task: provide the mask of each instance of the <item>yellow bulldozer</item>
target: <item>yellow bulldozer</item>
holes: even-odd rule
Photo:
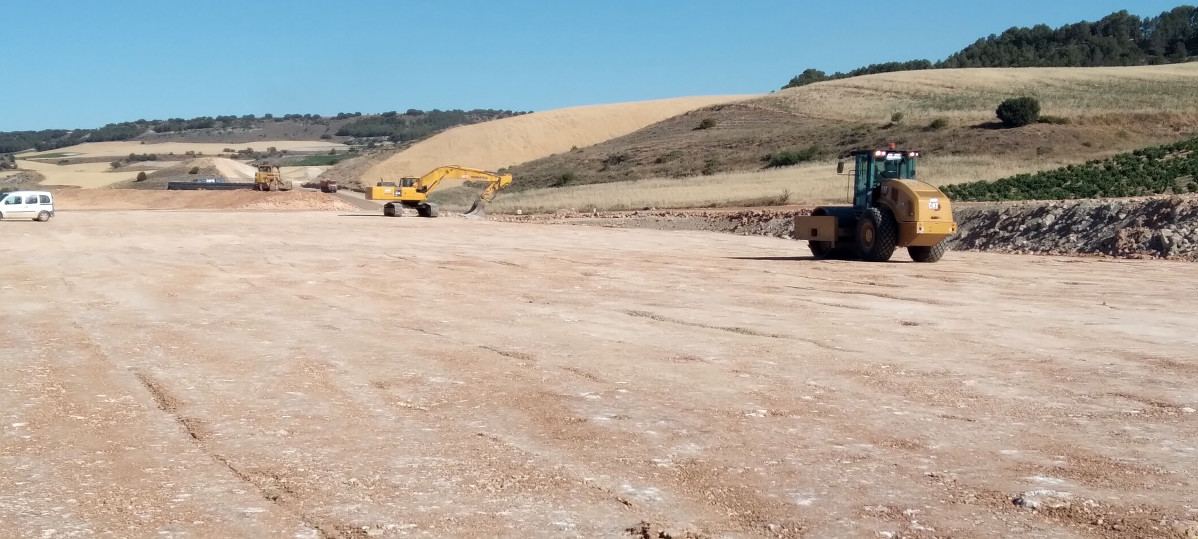
[[[920,151],[896,149],[893,143],[886,149],[855,150],[842,157],[837,164],[837,174],[844,174],[845,158],[854,157],[852,206],[823,206],[815,208],[809,216],[795,216],[792,235],[795,240],[806,240],[815,259],[840,258],[882,262],[889,260],[897,247],[905,247],[913,261],[920,262],[938,262],[947,250],[946,238],[957,232],[957,225],[953,218],[950,199],[936,187],[916,179],[916,162],[920,155]]]
[[[438,217],[438,208],[436,204],[428,202],[428,194],[446,179],[474,182],[484,182],[488,184],[485,190],[466,214],[472,216],[482,216],[486,206],[497,192],[511,184],[513,177],[509,174],[501,174],[480,169],[450,165],[439,167],[420,177],[402,177],[399,182],[382,181],[364,190],[366,199],[388,201],[383,208],[384,215],[392,217],[402,217],[404,208],[414,208],[421,217]]]
[[[254,190],[265,191],[277,190],[282,191],[291,190],[293,186],[291,182],[283,180],[281,170],[277,165],[257,164],[256,169],[254,183],[255,183]]]

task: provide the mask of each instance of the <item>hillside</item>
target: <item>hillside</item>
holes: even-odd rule
[[[931,69],[988,67],[1082,67],[1152,65],[1184,62],[1198,55],[1198,7],[1183,5],[1154,17],[1141,18],[1124,10],[1113,13],[1095,22],[1083,21],[1054,28],[1041,24],[1033,27],[1011,28],[1001,33],[983,38],[940,61],[918,60],[874,64],[842,73],[827,74],[811,67],[790,80],[782,89],[819,82],[889,72]]]
[[[140,120],[108,124],[99,128],[67,129],[47,129],[36,131],[0,131],[0,154],[32,150],[44,152],[81,144],[120,141],[163,143],[169,142],[243,144],[264,141],[308,141],[355,142],[361,139],[380,139],[394,142],[416,140],[457,125],[465,125],[525,114],[508,110],[478,109],[469,111],[436,109],[428,111],[410,109],[403,114],[393,111],[378,114],[340,113],[335,116],[288,114],[277,117],[269,114],[259,117],[252,114],[241,116],[203,116],[190,119]]]
[[[961,69],[888,73],[820,83],[774,92],[762,97],[690,111],[613,140],[525,163],[510,169],[519,180],[512,190],[665,177],[684,177],[764,169],[767,156],[778,152],[807,150],[811,159],[825,163],[847,149],[893,143],[926,151],[930,168],[938,156],[961,156],[1008,162],[1026,172],[1027,163],[1045,162],[1045,168],[1177,140],[1198,133],[1198,100],[1193,99],[1193,88],[1198,87],[1198,63],[1172,65],[1100,68]],[[1016,129],[999,129],[993,111],[1003,99],[1026,94],[1040,99],[1047,122]],[[965,169],[959,181],[976,180]]]
[[[358,179],[370,185],[381,178],[394,178],[406,175],[421,175],[441,165],[451,164],[495,170],[579,147],[597,144],[635,131],[649,125],[697,108],[745,99],[752,96],[703,96],[566,108],[539,112],[454,128],[424,140],[367,169]]]

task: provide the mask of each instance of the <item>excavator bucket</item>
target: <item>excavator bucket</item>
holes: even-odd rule
[[[485,216],[486,205],[487,205],[486,201],[479,199],[472,206],[464,215],[470,217],[476,217],[480,218]]]

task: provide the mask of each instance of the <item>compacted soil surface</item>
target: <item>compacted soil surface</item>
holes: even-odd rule
[[[438,218],[385,218],[367,211],[108,211],[62,212],[48,223],[0,221],[0,370],[0,531],[6,537],[375,537],[426,536],[593,537],[1193,537],[1198,519],[1198,282],[1192,262],[950,252],[935,264],[811,260],[804,243],[775,237]]]

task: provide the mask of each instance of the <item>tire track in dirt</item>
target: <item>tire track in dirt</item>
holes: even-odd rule
[[[185,416],[180,411],[184,403],[173,395],[162,383],[141,370],[134,369],[133,373],[137,380],[149,394],[159,410],[172,417],[180,427],[203,452],[211,459],[222,466],[244,483],[254,488],[262,499],[297,517],[304,525],[317,531],[321,537],[330,538],[351,537],[338,528],[321,522],[286,501],[283,496],[269,490],[254,476],[244,472],[222,455],[206,444],[211,434],[210,430],[202,419]]]
[[[626,481],[634,477],[657,477],[666,481],[674,491],[686,494],[686,504],[676,498],[671,504],[687,506],[694,503],[718,507],[743,531],[758,531],[768,523],[784,521],[789,529],[801,529],[803,525],[793,517],[783,518],[793,507],[784,502],[763,497],[753,488],[734,485],[738,480],[717,470],[718,466],[695,463],[661,477],[662,467],[648,460],[623,458],[611,461],[612,456],[592,451],[591,441],[605,439],[605,446],[636,447],[640,442],[630,433],[600,428],[589,420],[579,417],[571,408],[572,397],[541,389],[542,379],[533,373],[507,372],[501,374],[521,389],[503,392],[502,406],[489,405],[490,414],[486,416],[462,415],[461,410],[427,411],[429,421],[459,424],[468,429],[480,422],[490,422],[498,412],[516,412],[525,419],[516,423],[532,430],[514,429],[510,420],[502,431],[481,431],[476,434],[525,455],[524,460],[546,470],[569,471],[573,482],[602,493],[611,500],[639,513],[642,519],[655,523],[692,522],[695,515],[706,513],[692,506],[685,517],[654,510],[651,503],[642,503],[622,491],[628,489],[612,479],[605,481],[594,479],[615,473]],[[611,384],[608,380],[575,367],[563,366],[558,368],[577,375],[592,383]],[[501,375],[484,363],[471,362],[471,369],[482,379]],[[555,447],[567,446],[575,448],[567,457],[544,445],[550,439]],[[449,338],[464,349],[489,349]],[[597,469],[582,462],[608,464]],[[458,400],[453,394],[443,396],[446,401]],[[487,350],[504,359],[511,355]],[[528,361],[537,362],[534,355]],[[461,368],[449,368],[450,373]],[[438,362],[448,362],[437,357]]]
[[[823,289],[794,285],[788,285],[789,288],[822,293],[827,293],[847,295],[857,295],[874,297],[884,299],[912,302],[935,306],[952,307],[965,307],[967,304],[924,298],[916,298],[904,297],[889,293],[881,292],[871,292],[859,290],[849,290]]]
[[[628,310],[623,313],[629,316],[690,327],[722,331],[747,336],[796,341],[803,342],[828,350],[841,351],[846,351],[846,349],[811,339],[807,339],[781,334],[761,332],[749,328],[729,326],[718,326],[686,321],[645,311],[635,310]]]

